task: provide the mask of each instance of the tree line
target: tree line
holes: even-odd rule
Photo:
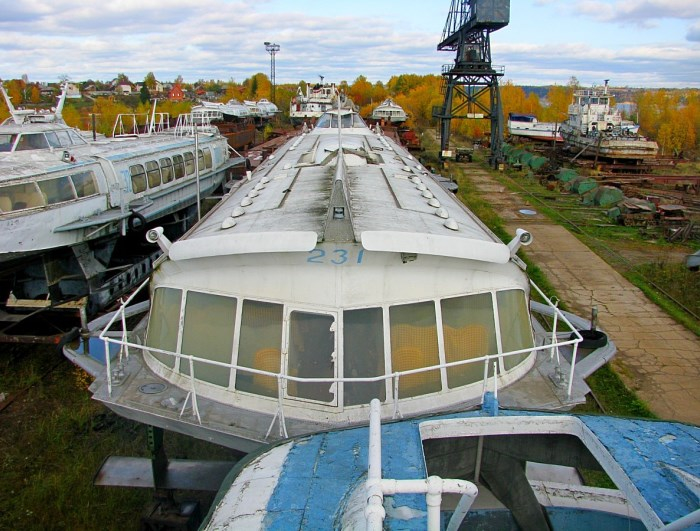
[[[700,133],[700,89],[638,89],[631,91],[636,111],[628,118],[640,124],[642,133],[658,142],[661,154],[667,156],[697,156]],[[353,82],[341,81],[336,85],[359,107],[362,116],[368,117],[374,108],[387,98],[391,98],[410,115],[408,126],[420,132],[437,125],[432,108],[443,106],[443,76],[431,75],[402,74],[391,77],[388,82],[372,82],[361,74]],[[68,101],[64,109],[64,118],[69,125],[89,130],[93,114],[96,118],[97,132],[109,135],[116,117],[120,113],[147,114],[151,107],[149,90],[153,90],[156,82],[154,74],[149,72],[142,83],[146,91],[129,98],[115,97],[102,97],[76,102]],[[532,114],[544,122],[561,122],[566,119],[574,91],[580,87],[578,80],[573,76],[566,84],[550,86],[544,98],[509,80],[500,86],[501,101],[505,120],[510,112]],[[272,86],[267,74],[258,73],[240,82],[202,79],[192,84],[183,83],[181,76],[176,81],[197,97],[213,97],[216,101],[272,99]],[[36,105],[42,100],[37,85],[29,85],[23,80],[5,81],[5,87],[15,104]],[[489,136],[490,126],[488,120],[452,120],[453,132],[466,138],[479,139]],[[275,102],[283,113],[283,119],[287,115],[291,99],[296,95],[299,86],[305,92],[307,84],[317,81],[301,81],[295,84],[280,84],[275,87]],[[168,113],[174,118],[191,110],[192,101],[176,103],[164,99],[158,101],[158,111]],[[8,114],[3,101],[0,107],[0,118],[5,118]],[[490,107],[488,91],[485,91],[483,105]]]

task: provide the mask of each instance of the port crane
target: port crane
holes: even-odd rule
[[[491,150],[491,163],[495,165],[502,160],[503,128],[503,116],[498,79],[504,75],[504,67],[492,66],[490,37],[491,33],[508,25],[510,14],[510,0],[452,0],[451,6],[438,50],[457,52],[454,63],[443,66],[442,92],[444,96],[444,104],[433,108],[433,117],[439,120],[441,159],[450,157],[449,145],[451,121],[455,119],[488,119],[491,124],[490,146]]]

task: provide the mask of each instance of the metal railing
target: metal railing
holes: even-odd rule
[[[113,128],[112,135],[113,138],[140,136],[154,133],[160,133],[170,129],[170,117],[169,113],[140,114],[132,113],[117,114]]]
[[[127,307],[141,290],[149,284],[147,279],[129,298],[125,300],[99,335],[105,345],[105,355],[108,392],[111,398],[114,382],[119,382],[123,364],[130,354],[130,348],[173,358],[173,367],[187,363],[189,368],[189,388],[179,416],[182,416],[191,400],[193,413],[201,425],[201,419],[197,404],[198,394],[194,368],[194,362],[229,370],[255,375],[271,377],[277,379],[277,408],[266,435],[266,439],[271,432],[276,420],[279,420],[279,434],[283,437],[288,437],[285,420],[285,402],[288,383],[293,382],[309,384],[326,384],[337,386],[341,384],[373,383],[391,380],[393,393],[385,402],[393,404],[393,419],[401,418],[399,407],[399,386],[401,377],[474,364],[483,363],[483,372],[481,397],[486,393],[489,377],[489,368],[493,366],[494,387],[497,381],[498,370],[508,357],[535,354],[540,351],[550,350],[550,358],[560,362],[559,349],[565,346],[572,346],[573,351],[570,370],[568,375],[567,398],[571,398],[572,388],[579,343],[583,340],[582,336],[561,311],[534,283],[530,282],[553,312],[553,323],[549,338],[549,343],[512,351],[486,355],[476,358],[443,363],[419,368],[371,377],[354,378],[342,377],[310,378],[299,377],[281,373],[276,373],[230,363],[216,361],[182,353],[173,352],[129,341],[125,312]],[[113,370],[109,352],[109,343],[120,345],[118,366]],[[557,330],[561,320],[568,328],[566,340],[560,340]],[[117,320],[122,324],[121,338],[117,338],[115,332],[110,330]],[[472,385],[478,382],[464,385]]]

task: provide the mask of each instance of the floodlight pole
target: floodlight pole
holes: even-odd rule
[[[275,57],[276,53],[280,50],[280,45],[274,43],[268,42],[264,43],[266,51],[270,54],[271,58],[271,75],[270,79],[271,83],[271,99],[272,103],[276,103],[275,92],[276,85],[275,76]]]

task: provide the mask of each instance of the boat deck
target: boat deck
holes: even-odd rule
[[[698,452],[700,440],[700,428],[681,424],[606,417],[557,415],[545,413],[505,410],[490,418],[483,410],[382,425],[382,477],[388,479],[425,479],[427,475],[422,440],[431,437],[430,430],[451,429],[457,431],[479,426],[479,433],[496,433],[513,425],[518,433],[540,433],[546,429],[556,430],[560,423],[563,432],[576,433],[615,481],[646,526],[655,529],[697,510]],[[353,492],[364,491],[368,459],[368,427],[329,432],[292,440],[257,455],[252,455],[234,471],[225,483],[207,529],[223,528],[227,525],[271,529],[332,529],[341,527],[354,503]],[[398,494],[384,501],[387,514],[384,529],[425,529],[426,500],[424,495]],[[638,529],[640,525],[626,515],[618,515],[624,528]],[[401,441],[401,451],[394,451],[389,441]],[[617,491],[608,489],[610,497]]]

